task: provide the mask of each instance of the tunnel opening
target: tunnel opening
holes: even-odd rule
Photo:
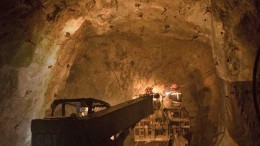
[[[173,1],[143,0],[120,1],[116,0],[63,0],[59,1],[39,0],[0,0],[0,28],[0,85],[1,89],[0,94],[0,145],[13,145],[26,146],[31,144],[31,132],[30,125],[32,119],[47,117],[51,115],[51,103],[57,99],[86,98],[93,98],[107,102],[113,106],[131,100],[139,94],[144,94],[146,87],[153,87],[153,92],[162,94],[165,89],[174,83],[181,87],[182,99],[182,104],[189,114],[192,137],[189,145],[209,146],[214,145],[249,146],[260,145],[259,102],[259,59],[255,59],[259,45],[259,2],[254,0],[177,0]],[[124,145],[135,145],[134,128],[125,140]],[[154,145],[159,144],[148,141],[142,145]]]

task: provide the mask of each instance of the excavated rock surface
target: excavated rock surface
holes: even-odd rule
[[[210,1],[198,0],[178,0],[174,1],[142,0],[121,1],[115,0],[63,0],[59,1],[49,0],[11,0],[7,1],[1,0],[0,5],[1,28],[0,33],[0,96],[0,145],[17,145],[21,146],[31,145],[30,120],[34,118],[42,118],[49,115],[49,106],[53,99],[62,98],[90,97],[104,100],[114,105],[131,99],[135,95],[142,93],[147,86],[154,86],[156,91],[160,92],[174,82],[183,86],[181,90],[184,96],[183,103],[192,117],[192,145],[208,146],[215,145],[259,145],[259,126],[253,106],[251,85],[252,79],[252,70],[255,53],[259,45],[259,6],[257,1],[215,0]],[[133,145],[133,141],[130,136],[124,145]]]
[[[219,76],[224,79],[225,91],[225,106],[227,114],[226,116],[225,124],[230,135],[238,145],[248,146],[249,145],[259,145],[260,141],[258,137],[260,136],[260,127],[254,107],[253,100],[252,77],[256,51],[260,48],[259,17],[259,1],[242,0],[240,1],[233,0],[227,1],[212,1],[213,25],[212,29],[213,33],[213,55],[219,65],[216,66]],[[259,93],[258,98],[259,100]]]

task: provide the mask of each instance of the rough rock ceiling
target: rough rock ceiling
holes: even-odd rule
[[[257,11],[258,1],[243,0],[239,1],[235,0],[224,1],[220,0],[178,0],[170,1],[148,0],[133,0],[129,1],[111,0],[33,0],[7,1],[1,0],[1,23],[0,38],[1,47],[0,52],[0,112],[0,139],[7,139],[0,144],[5,145],[30,145],[30,119],[39,118],[49,114],[49,104],[54,98],[89,97],[98,98],[116,104],[131,99],[134,95],[142,93],[147,86],[155,86],[159,91],[173,82],[184,86],[182,90],[185,96],[184,103],[194,120],[192,124],[194,136],[192,141],[193,145],[246,145],[253,145],[259,143],[256,139],[260,131],[251,132],[259,125],[254,117],[248,117],[247,112],[254,115],[253,108],[244,109],[244,105],[251,108],[252,102],[249,95],[245,95],[244,91],[251,91],[249,85],[251,80],[254,55],[259,45],[259,16]],[[227,101],[225,97],[230,97]],[[235,118],[241,114],[240,118]],[[243,128],[238,128],[243,124]],[[232,124],[235,120],[236,124]]]

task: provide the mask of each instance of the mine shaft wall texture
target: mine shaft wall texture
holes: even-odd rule
[[[259,137],[260,133],[259,123],[254,106],[252,84],[253,67],[257,50],[260,46],[259,27],[259,1],[244,0],[240,1],[231,0],[227,1],[216,1],[212,0],[213,26],[213,51],[214,57],[218,63],[217,67],[218,75],[225,81],[225,98],[224,102],[226,110],[226,126],[230,135],[238,145],[245,146],[250,145],[259,145],[260,143]]]
[[[30,122],[32,118],[41,118],[48,113],[49,105],[54,98],[87,97],[98,98],[109,102],[113,105],[130,99],[135,95],[142,93],[145,86],[158,85],[168,85],[174,82],[181,85],[186,84],[182,90],[184,98],[184,105],[193,118],[192,124],[194,136],[191,144],[203,146],[221,144],[249,146],[259,145],[259,124],[256,119],[253,107],[251,81],[253,61],[256,50],[259,46],[259,2],[247,0],[238,1],[234,0],[223,1],[215,0],[210,1],[177,0],[173,3],[153,0],[136,2],[136,1],[119,2],[115,0],[108,1],[76,0],[61,1],[19,0],[0,0],[1,21],[0,40],[0,140],[0,145],[7,146],[17,145],[24,146],[30,145]],[[73,34],[68,26],[75,23],[66,23],[71,20],[80,24],[78,30]],[[223,134],[230,134],[222,139]]]
[[[49,87],[46,93],[47,101],[57,97],[67,98],[80,97],[92,97],[101,99],[113,104],[113,105],[130,99],[134,96],[144,92],[145,87],[156,85],[159,87],[165,85],[169,85],[174,82],[180,85],[185,85],[182,90],[184,98],[184,104],[187,109],[194,118],[192,124],[194,137],[192,143],[195,145],[213,145],[219,143],[215,140],[217,133],[224,130],[219,128],[221,121],[219,117],[222,111],[218,108],[223,106],[219,97],[223,97],[219,89],[219,79],[215,72],[215,66],[212,55],[210,40],[202,37],[198,40],[194,39],[189,35],[193,33],[195,25],[191,24],[187,25],[187,29],[182,27],[178,30],[182,35],[177,37],[170,34],[173,32],[156,32],[158,28],[158,24],[149,21],[144,23],[146,26],[143,34],[134,29],[129,32],[129,28],[135,28],[133,22],[123,26],[122,22],[118,22],[113,26],[119,30],[117,31],[103,34],[99,34],[91,21],[86,21],[81,27],[78,32],[73,35],[63,45],[58,54],[57,63],[53,69],[54,75]],[[170,22],[170,26],[174,26],[177,22]],[[51,111],[46,111],[47,116]],[[156,35],[151,34],[152,30]]]

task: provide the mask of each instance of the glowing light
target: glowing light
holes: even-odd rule
[[[132,97],[132,99],[135,99],[140,97],[136,95],[137,96]]]
[[[166,96],[171,95],[172,91],[167,91],[169,92],[165,92],[165,94]]]
[[[109,139],[114,140],[115,138],[115,136],[111,136],[111,138]]]
[[[64,35],[65,37],[66,33],[70,33],[70,35],[74,34],[80,27],[85,20],[83,17],[81,17],[77,19],[72,19],[66,22],[65,26],[62,31],[62,32]]]
[[[156,93],[163,93],[164,87],[163,85],[155,85],[153,88],[153,92]]]

